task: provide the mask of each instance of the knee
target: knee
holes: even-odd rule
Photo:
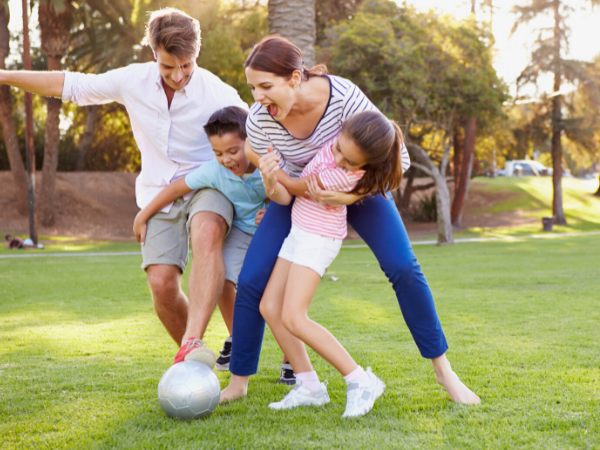
[[[279,319],[275,306],[271,302],[265,301],[261,301],[259,307],[260,313],[268,324],[274,323]]]
[[[387,263],[383,269],[389,279],[392,283],[401,282],[408,282],[421,273],[420,267],[415,256],[411,254],[404,258],[397,258],[393,261]]]
[[[298,337],[301,331],[301,320],[300,316],[296,313],[285,309],[282,313],[282,323],[286,330],[290,332],[294,336]]]
[[[179,269],[174,266],[168,266],[164,267],[158,266],[150,266],[147,271],[147,275],[148,283],[152,292],[152,295],[155,305],[159,304],[168,303],[175,296],[179,293],[180,287],[180,278]]]
[[[221,251],[223,242],[227,231],[227,222],[220,216],[213,213],[197,213],[192,219],[190,226],[192,248],[207,252],[216,250]]]

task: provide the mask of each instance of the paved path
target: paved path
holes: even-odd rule
[[[600,235],[600,230],[593,232],[564,233],[550,234],[540,234],[524,236],[485,237],[481,238],[462,238],[454,239],[455,243],[486,242],[495,241],[516,242],[529,239],[552,239],[585,236]],[[84,253],[76,252],[71,253],[28,253],[9,255],[0,255],[0,259],[17,258],[54,257],[98,256],[140,256],[142,252],[88,252]],[[412,246],[419,245],[432,245],[438,242],[434,240],[428,240],[424,241],[415,241],[411,243]],[[360,245],[344,245],[341,249],[368,248],[365,243]]]

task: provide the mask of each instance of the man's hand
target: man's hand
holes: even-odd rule
[[[259,209],[255,217],[255,224],[258,226],[262,220],[263,216],[264,217],[266,210],[267,209]]]
[[[145,240],[147,228],[147,222],[140,218],[140,213],[138,213],[134,221],[133,230],[136,239],[141,245],[145,245]]]

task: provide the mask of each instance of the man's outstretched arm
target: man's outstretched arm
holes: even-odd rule
[[[8,85],[47,97],[62,97],[63,88],[65,76],[64,72],[32,71],[12,71],[0,70],[0,84]]]

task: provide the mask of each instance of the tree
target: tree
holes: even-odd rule
[[[48,57],[47,70],[53,71],[62,69],[61,61],[68,51],[70,36],[70,29],[72,21],[70,0],[40,0],[39,9],[39,21],[41,32],[41,44],[42,52]],[[62,100],[57,98],[47,98],[47,112],[43,172],[42,184],[40,194],[38,214],[42,225],[49,226],[54,224],[54,209],[53,204],[58,162],[58,154],[60,138],[59,125]]]
[[[553,20],[552,30],[540,29],[531,61],[521,74],[518,81],[519,85],[527,83],[536,83],[541,72],[548,72],[553,74],[554,78],[551,119],[552,129],[551,141],[552,145],[553,185],[553,215],[555,224],[567,224],[563,208],[562,189],[562,166],[563,156],[561,138],[565,124],[562,117],[563,99],[561,88],[563,81],[572,82],[582,79],[585,75],[580,62],[562,58],[562,51],[568,44],[569,29],[566,20],[573,9],[563,0],[529,0],[524,6],[514,6],[513,11],[517,17],[512,31],[538,17],[550,14]],[[600,0],[589,0],[593,7],[600,4]]]
[[[438,230],[438,244],[453,243],[450,213],[450,197],[446,179],[453,138],[453,127],[456,117],[472,117],[491,122],[494,118],[502,115],[502,102],[506,99],[505,89],[491,64],[490,37],[487,30],[482,28],[472,19],[458,21],[431,12],[421,13],[408,6],[399,6],[393,2],[370,0],[363,3],[352,20],[341,21],[329,29],[328,38],[323,44],[323,53],[334,73],[344,76],[356,83],[384,114],[397,120],[404,128],[407,145],[415,167],[433,178],[436,191]]]
[[[23,215],[27,214],[28,209],[27,176],[19,148],[12,109],[12,96],[9,85],[0,85],[0,113],[2,125],[2,131],[14,182],[17,189],[18,211]],[[10,19],[10,12],[8,6],[8,0],[0,0],[0,69],[6,69],[5,60],[9,53],[10,36],[8,28],[8,24]]]
[[[286,37],[293,43],[299,47],[302,51],[306,67],[311,68],[315,63],[315,47],[316,33],[315,10],[315,0],[269,0],[268,5],[268,19],[269,33],[276,33]]]

